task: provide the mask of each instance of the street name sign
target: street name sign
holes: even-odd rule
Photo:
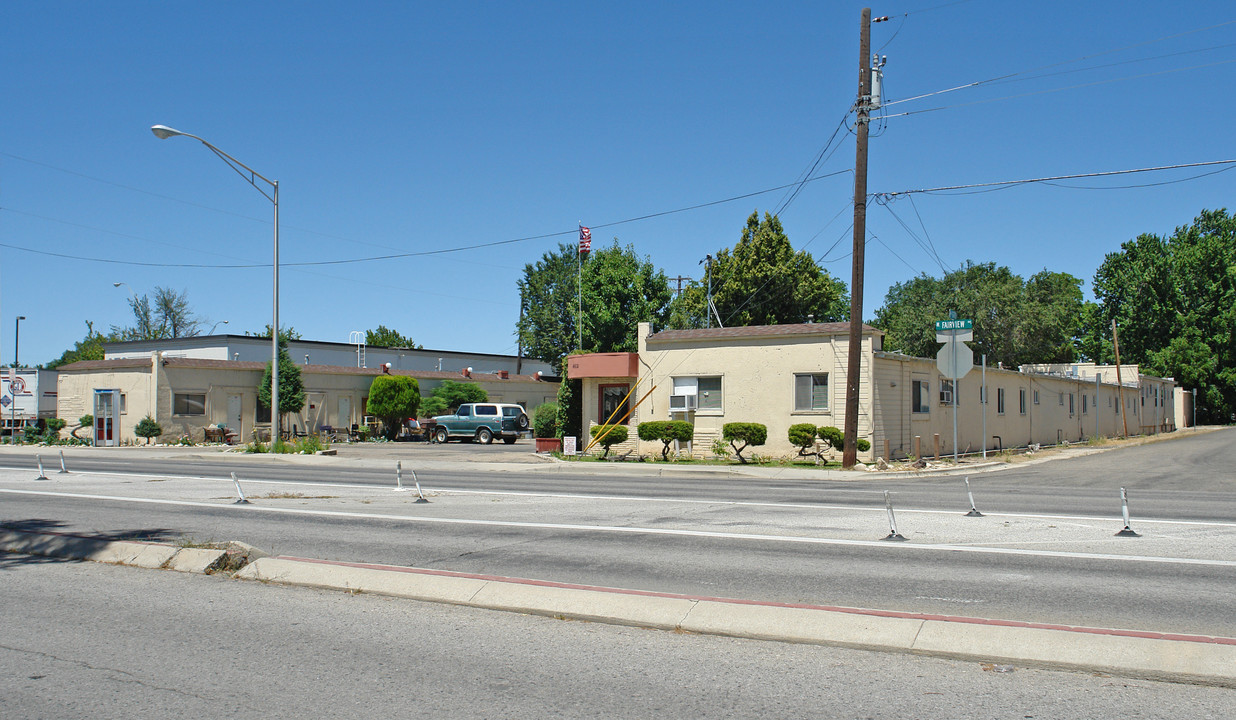
[[[954,319],[956,320],[935,321],[935,328],[937,332],[951,330],[972,330],[972,319]]]

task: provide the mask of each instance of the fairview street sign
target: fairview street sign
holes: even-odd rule
[[[955,319],[957,320],[935,321],[935,328],[937,331],[962,330],[972,330],[972,320],[968,319]]]

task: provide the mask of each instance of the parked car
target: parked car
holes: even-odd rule
[[[491,443],[496,436],[508,444],[513,444],[521,435],[527,431],[530,423],[527,413],[522,406],[515,404],[491,403],[467,403],[459,407],[455,414],[433,417],[434,422],[432,438],[435,442],[444,443],[451,439],[474,440],[480,443]]]

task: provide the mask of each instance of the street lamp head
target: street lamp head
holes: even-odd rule
[[[17,316],[15,319],[19,321],[24,320],[27,318],[24,316]]]
[[[185,134],[181,132],[164,125],[155,125],[150,128],[154,135],[160,139],[166,139],[173,136]]]
[[[126,283],[120,282],[115,282],[114,281],[113,286],[117,288]]]

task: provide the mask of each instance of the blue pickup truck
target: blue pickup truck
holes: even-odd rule
[[[492,442],[495,437],[502,439],[507,444],[512,444],[529,428],[529,418],[522,406],[515,404],[491,403],[468,403],[460,406],[455,414],[433,417],[434,424],[431,440],[438,443],[447,443],[451,438],[487,444]]]

